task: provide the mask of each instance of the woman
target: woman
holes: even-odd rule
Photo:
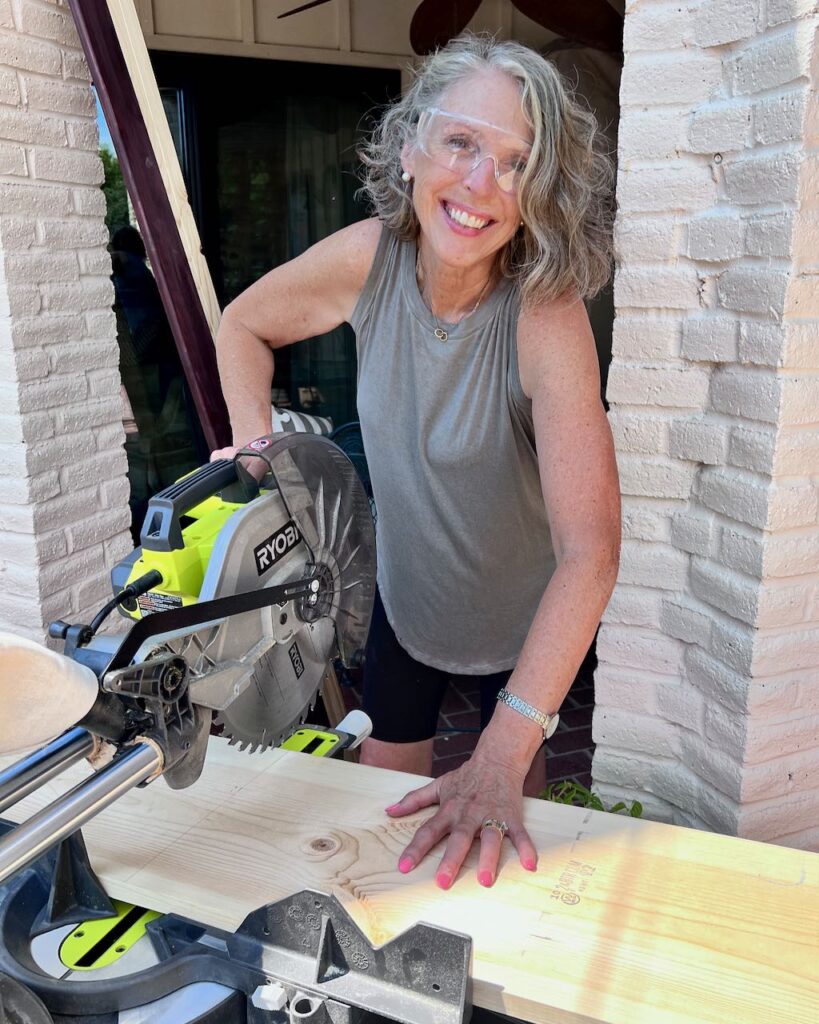
[[[343,229],[264,277],[226,308],[217,340],[220,370],[237,446],[270,430],[270,391],[274,349],[351,322],[356,332],[359,358],[358,406],[378,514],[379,591],[367,650],[364,705],[375,724],[361,754],[364,763],[429,775],[437,712],[449,676],[477,676],[481,680],[483,729],[473,755],[462,767],[411,793],[386,811],[397,818],[436,804],[439,810],[415,832],[398,865],[409,872],[443,839],[447,842],[435,876],[440,887],[449,888],[479,834],[478,881],[493,884],[505,834],[513,841],[524,869],[536,870],[537,852],[522,821],[522,793],[537,793],[545,780],[542,746],[610,597],[617,570],[619,535],[618,486],[611,439],[601,402],[595,348],[582,300],[604,284],[609,273],[605,203],[608,192],[608,164],[593,149],[594,121],[566,93],[552,65],[522,45],[464,36],[428,59],[403,99],[388,111],[363,154],[367,190],[378,216]]]

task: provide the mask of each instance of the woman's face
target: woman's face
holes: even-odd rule
[[[432,159],[418,145],[409,145],[402,152],[402,166],[413,175],[413,202],[425,244],[444,264],[465,269],[492,260],[515,234],[520,224],[520,210],[516,194],[503,191],[496,180],[494,160],[486,158],[472,169],[449,168]],[[492,68],[470,74],[446,91],[436,105],[450,114],[458,114],[487,123],[502,131],[487,131],[490,139],[517,138],[524,153],[526,140],[531,140],[532,133],[523,113],[518,85],[505,74]],[[465,224],[468,215],[481,223],[478,227],[475,220]],[[500,158],[509,155],[505,152],[492,154]]]

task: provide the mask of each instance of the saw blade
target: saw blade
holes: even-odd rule
[[[233,646],[240,632],[244,636],[238,646],[246,652],[265,635],[272,641],[244,676],[241,691],[218,711],[216,719],[231,742],[252,750],[278,745],[302,723],[313,706],[328,664],[336,652],[348,664],[366,641],[375,587],[375,540],[369,501],[351,462],[331,441],[319,436],[292,434],[280,437],[258,454],[267,463],[262,488],[269,491],[253,516],[246,511],[230,537],[220,538],[212,554],[231,567],[220,583],[220,588],[244,586],[255,572],[259,584],[269,586],[317,575],[321,585],[313,605],[306,599],[268,609],[245,622],[229,620],[224,626]]]

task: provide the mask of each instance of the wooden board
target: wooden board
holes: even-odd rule
[[[819,1017],[819,855],[534,800],[526,801],[527,823],[540,851],[539,870],[533,875],[520,869],[508,845],[499,882],[489,891],[475,882],[475,853],[453,888],[445,893],[434,885],[434,858],[405,877],[396,870],[398,855],[424,814],[402,822],[389,820],[382,809],[415,784],[412,776],[276,750],[262,755],[243,754],[213,738],[202,778],[189,789],[172,793],[162,781],[127,795],[83,829],[94,865],[113,896],[234,930],[253,908],[308,886],[337,895],[372,941],[378,945],[420,920],[469,933],[474,939],[474,1004],[545,1024],[613,1022],[620,1024],[746,1024],[750,1022],[815,1024]],[[87,771],[79,765],[6,814],[22,818]]]

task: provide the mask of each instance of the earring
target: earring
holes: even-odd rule
[[[401,180],[405,183],[409,183],[412,179],[412,176],[409,171],[404,170],[401,176]]]

